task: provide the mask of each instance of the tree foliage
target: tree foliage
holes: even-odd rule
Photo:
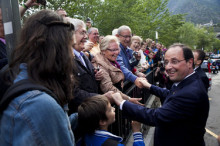
[[[155,39],[155,31],[159,32],[159,39],[158,41],[163,43],[164,45],[168,46],[176,42],[184,43],[192,47],[202,48],[209,49],[214,43],[218,44],[215,39],[213,31],[202,28],[198,28],[191,23],[187,22],[186,24],[183,14],[171,15],[167,7],[168,1],[169,0],[104,0],[47,0],[47,8],[54,10],[61,8],[67,11],[69,17],[77,18],[85,21],[88,17],[92,19],[93,23],[93,26],[98,28],[101,35],[106,35],[111,34],[112,30],[122,25],[127,25],[131,27],[133,34],[141,36],[143,39],[150,38]],[[44,7],[40,7],[37,9],[41,9]],[[21,2],[23,0],[18,0]]]

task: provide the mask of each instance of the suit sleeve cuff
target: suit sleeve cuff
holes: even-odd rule
[[[120,110],[122,110],[123,105],[126,100],[123,100],[120,105]]]

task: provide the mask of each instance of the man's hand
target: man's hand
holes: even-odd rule
[[[86,52],[84,51],[89,51],[93,48],[94,44],[93,42],[88,42],[84,44],[84,48],[83,51]]]
[[[145,105],[139,102],[142,98],[131,98],[130,97],[129,102],[135,103],[133,104],[138,104],[142,106],[143,106]]]
[[[143,88],[143,84],[139,81],[143,80],[146,80],[146,78],[141,77],[137,77],[134,83],[138,88]]]
[[[98,69],[100,70],[96,72],[95,75],[96,80],[100,81],[101,80],[103,79],[103,70],[102,69]]]
[[[144,87],[148,89],[150,89],[151,85],[146,79],[145,80],[141,80],[139,81],[142,85]]]
[[[116,105],[120,106],[120,105],[123,100],[123,99],[120,93],[116,93],[112,94],[113,101],[114,101]]]

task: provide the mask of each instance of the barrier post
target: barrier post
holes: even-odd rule
[[[8,62],[10,62],[10,58],[12,50],[15,48],[17,41],[18,35],[19,37],[21,27],[20,16],[19,9],[18,0],[0,0],[0,5],[2,13],[2,17],[3,21],[4,29],[6,44],[7,54],[8,58]]]

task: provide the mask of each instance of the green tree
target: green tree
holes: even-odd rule
[[[58,0],[47,0],[47,8],[54,10],[60,8],[65,9],[70,17],[78,18],[84,20],[89,16],[93,22],[93,26],[99,29],[100,34],[104,35],[111,34],[112,30],[122,25],[127,25],[131,27],[133,33],[140,36],[144,39],[149,38],[155,39],[155,31],[158,31],[159,35],[159,41],[164,43],[165,45],[169,45],[177,41],[178,35],[177,29],[184,24],[184,15],[171,15],[167,7],[168,0],[135,0],[137,1],[131,0]],[[40,10],[43,7],[39,7]]]
[[[182,25],[183,26],[178,29],[179,38],[179,42],[180,42],[189,46],[192,48],[196,45],[194,44],[197,44],[197,30],[193,23],[187,22],[186,23]]]
[[[213,32],[213,28],[205,29],[207,28],[197,28],[197,33],[198,37],[197,48],[202,48],[207,51],[213,51],[213,44],[215,40],[216,36],[217,35]]]

